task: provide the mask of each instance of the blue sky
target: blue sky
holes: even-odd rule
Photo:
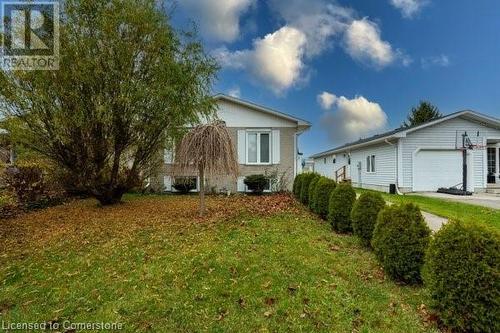
[[[463,0],[336,0],[179,0],[174,16],[174,24],[180,28],[186,28],[190,18],[196,22],[208,52],[216,56],[222,66],[214,91],[231,94],[309,120],[313,125],[312,129],[301,137],[300,147],[306,156],[355,139],[398,127],[405,119],[411,107],[423,99],[431,101],[445,114],[465,109],[473,109],[500,118],[500,0],[469,1]]]

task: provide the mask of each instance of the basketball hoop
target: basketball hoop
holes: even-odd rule
[[[485,150],[487,146],[482,144],[477,143],[473,143],[466,131],[463,135],[462,133],[462,146],[461,150]],[[478,131],[478,135],[479,137],[479,133]]]
[[[473,150],[484,150],[488,147],[486,145],[478,144],[474,144],[468,149]]]

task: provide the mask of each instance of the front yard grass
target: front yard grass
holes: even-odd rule
[[[394,203],[415,203],[424,211],[446,218],[454,220],[459,220],[465,222],[478,222],[496,228],[500,229],[500,211],[493,209],[464,203],[449,201],[437,198],[433,198],[416,195],[393,195],[380,192],[386,201]],[[369,192],[372,190],[356,189],[358,193]]]
[[[0,313],[4,322],[121,322],[126,332],[230,331],[234,332],[277,331],[374,332],[437,332],[433,323],[428,323],[425,309],[426,295],[424,288],[398,285],[386,278],[371,252],[361,247],[355,237],[335,235],[328,225],[308,213],[287,196],[219,198],[208,198],[208,216],[203,219],[197,217],[197,198],[189,196],[128,196],[125,204],[100,209],[93,201],[79,201],[0,222]]]

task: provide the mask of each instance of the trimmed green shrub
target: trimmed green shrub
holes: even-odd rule
[[[329,203],[330,197],[332,192],[336,187],[336,182],[331,179],[324,177],[320,177],[317,183],[315,188],[315,192],[313,197],[314,205],[314,212],[318,214],[321,218],[326,220],[328,215]]]
[[[355,203],[352,210],[351,215],[352,226],[354,234],[359,237],[364,246],[370,247],[373,233],[379,212],[385,207],[385,201],[380,193],[366,192],[368,193],[363,193]]]
[[[426,223],[419,209],[416,205],[410,203],[387,207],[379,213],[373,235],[371,244],[378,259],[385,271],[391,278],[408,283],[421,283],[421,269],[423,265],[425,253],[429,244],[431,232]]]
[[[294,181],[293,188],[293,192],[294,196],[298,199],[300,199],[300,193],[302,185],[302,182],[304,174],[303,173],[297,175]]]
[[[449,222],[436,234],[430,245],[426,255],[423,276],[431,297],[431,307],[437,312],[443,323],[454,331],[481,332],[500,332],[500,232],[475,224],[465,224],[461,222]]]
[[[354,190],[351,185],[347,183],[343,183],[338,185],[332,192],[329,201],[329,205],[328,218],[334,230],[341,233],[347,233],[352,231],[351,214],[352,208],[354,203],[356,199],[356,194]]]
[[[309,186],[308,201],[308,205],[311,210],[314,211],[314,203],[315,205],[314,198],[315,190],[318,182],[321,177],[319,174],[316,174],[311,181]]]
[[[300,196],[300,200],[304,205],[308,205],[309,199],[309,186],[312,180],[317,174],[313,173],[305,173],[303,177],[301,188]]]
[[[256,175],[252,175],[248,176],[244,179],[244,183],[248,188],[251,191],[255,194],[260,195],[261,195],[269,184],[269,178],[264,175],[260,174]]]

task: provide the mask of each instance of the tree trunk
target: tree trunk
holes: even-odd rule
[[[126,192],[126,190],[119,188],[121,189],[115,189],[108,191],[104,191],[97,193],[92,193],[92,194],[99,202],[102,206],[106,206],[113,205],[120,203],[123,196]]]
[[[200,217],[203,217],[205,213],[205,189],[204,172],[204,168],[201,164],[199,168],[200,186],[200,208],[199,206],[200,212]]]

